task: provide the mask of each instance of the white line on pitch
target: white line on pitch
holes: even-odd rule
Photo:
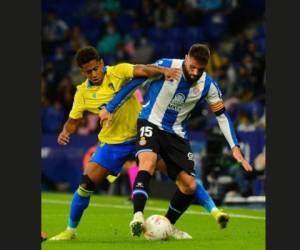
[[[90,203],[89,206],[95,207],[110,208],[128,209],[132,209],[132,206],[123,205],[105,204]],[[230,216],[231,217],[247,219],[264,220],[265,220],[265,217],[255,216],[239,214],[229,214]],[[42,203],[54,204],[58,204],[69,205],[70,203],[70,201],[57,200],[49,199],[42,199]],[[185,212],[186,214],[201,215],[211,215],[206,212],[202,212],[189,210]],[[155,207],[147,206],[147,210],[157,211],[161,212],[165,212],[166,210],[166,208],[159,208]]]

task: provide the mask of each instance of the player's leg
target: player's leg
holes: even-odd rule
[[[157,138],[159,132],[158,128],[154,125],[144,120],[138,120],[137,127],[139,132],[137,136],[137,154],[139,165],[139,169],[134,185],[132,194],[133,198],[133,219],[130,223],[130,228],[132,236],[138,236],[142,233],[143,229],[144,218],[143,213],[146,202],[148,198],[150,180],[155,170],[157,158],[157,153],[159,149]]]
[[[204,187],[200,181],[196,179],[196,187],[195,198],[201,206],[202,206],[210,213],[211,213],[217,209],[217,208],[214,202],[210,196],[207,192]],[[157,163],[157,170],[167,175],[167,168],[166,164],[163,159],[160,159]]]
[[[133,190],[133,186],[138,172],[138,167],[135,160],[127,160],[124,165],[123,167],[127,170],[129,184],[130,186],[130,192],[131,194]]]
[[[176,177],[179,171],[183,170],[191,176],[195,176],[194,167],[193,156],[190,146],[188,142],[177,139],[173,137],[168,136],[168,141],[173,142],[169,145],[174,145],[171,147],[169,146],[167,149],[168,153],[165,154],[166,161],[167,165],[168,174],[173,180],[178,177]],[[229,216],[225,213],[217,208],[213,200],[206,191],[201,182],[196,181],[196,189],[194,194],[196,201],[206,209],[215,219],[221,228],[225,228],[229,220]],[[161,169],[164,162],[159,162],[160,167]],[[179,184],[184,185],[183,181],[180,181]]]
[[[167,168],[165,161],[161,158],[162,159],[158,159],[157,162],[156,166],[156,170],[161,171],[159,172],[165,175],[168,175]]]
[[[75,193],[71,205],[69,220],[67,230],[56,236],[51,239],[56,240],[71,239],[75,237],[75,230],[77,227],[82,215],[84,211],[88,206],[90,199],[91,194],[93,193],[97,185],[98,185],[110,174],[117,176],[121,169],[126,159],[135,148],[135,143],[136,142],[132,141],[121,144],[103,144],[97,147],[97,149],[95,153],[90,160],[87,167],[84,170],[79,187]]]
[[[102,183],[102,182],[110,172],[107,169],[94,162],[89,162],[83,173],[80,183],[79,187],[75,193],[72,201],[68,225],[68,229],[76,229],[78,225],[84,210],[88,207],[90,199],[91,194],[93,194],[97,186]]]
[[[200,182],[197,182],[195,178],[191,176],[187,177],[185,176],[187,173],[182,174],[184,175],[180,174],[178,175],[176,183],[178,187],[179,191],[180,191],[185,194],[186,194],[185,190],[190,190],[191,192],[193,187],[195,187],[195,191],[193,196],[199,201],[203,204],[199,203],[203,206],[210,212],[220,226],[221,230],[222,229],[226,227],[229,220],[229,215],[216,207],[215,203],[213,201]],[[170,208],[173,200],[185,199],[183,195],[181,194],[177,194],[178,190],[177,190],[171,202],[170,201],[170,206],[168,212],[166,216],[171,222],[173,225],[177,221],[182,214],[183,214],[184,210],[181,210],[182,212],[176,216],[176,211],[174,211]],[[187,203],[186,206],[185,210],[187,209],[189,205]],[[192,177],[195,180],[190,180],[188,179]],[[175,221],[174,223],[174,219],[176,219]]]
[[[143,230],[144,217],[143,214],[147,199],[148,199],[149,188],[150,180],[155,170],[156,162],[157,158],[157,154],[153,152],[143,152],[138,155],[139,163],[139,170],[137,176],[135,180],[133,192],[132,191],[134,214],[133,219],[130,223],[131,232],[133,236],[140,236]]]
[[[177,188],[170,202],[168,210],[165,216],[167,217],[173,226],[173,231],[171,237],[178,239],[192,239],[192,237],[186,232],[180,230],[175,227],[176,222],[192,203],[194,199],[194,195],[196,187],[195,177],[190,175],[184,171],[181,171],[178,175],[176,181]]]
[[[195,177],[191,176],[187,173],[185,171],[181,171],[178,175],[176,181],[177,188],[170,202],[168,211],[167,212],[166,217],[170,220],[171,224],[175,224],[176,222],[179,218],[190,205],[193,201],[194,199],[194,195],[196,188],[196,186]]]
[[[80,184],[78,188],[74,193],[70,208],[68,223],[67,229],[61,233],[51,238],[50,240],[68,240],[75,239],[76,235],[76,229],[85,210],[88,206],[90,201],[90,197],[93,193],[98,185],[104,180],[109,173],[107,169],[94,162],[89,162],[87,166],[85,167],[84,172],[81,178]]]
[[[169,220],[173,226],[173,232],[171,236],[176,239],[190,239],[192,238],[189,234],[179,230],[174,225],[176,222],[193,201],[196,188],[194,165],[193,157],[190,146],[187,140],[181,138],[172,134],[164,133],[161,147],[160,154],[164,161],[167,167],[167,174],[172,180],[176,182],[177,188],[171,200],[166,216]]]
[[[226,227],[229,220],[229,215],[221,210],[217,208],[217,207],[212,199],[205,189],[201,182],[198,180],[196,180],[196,187],[195,198],[198,203],[202,206],[213,216],[216,221],[220,226],[221,230],[222,229]]]

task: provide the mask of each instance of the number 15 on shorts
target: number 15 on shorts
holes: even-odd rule
[[[153,134],[153,128],[149,126],[144,126],[140,128],[140,137],[144,137],[143,136],[147,137],[151,137]]]

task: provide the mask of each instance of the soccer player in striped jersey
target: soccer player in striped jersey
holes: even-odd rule
[[[189,141],[189,133],[187,127],[188,120],[192,111],[200,101],[206,100],[216,117],[221,130],[230,146],[233,156],[243,167],[247,171],[252,171],[252,167],[244,158],[240,150],[234,129],[225,108],[221,92],[217,84],[205,71],[210,55],[208,47],[202,44],[194,44],[190,49],[184,60],[178,59],[162,59],[157,61],[156,65],[165,67],[181,69],[181,79],[171,81],[160,78],[147,79],[150,83],[142,110],[137,123],[138,132],[137,143],[137,155],[139,162],[139,171],[136,179],[133,193],[134,213],[133,219],[130,223],[132,235],[139,236],[143,230],[144,219],[143,212],[148,197],[150,177],[154,174],[158,153],[165,162],[167,172],[170,178],[174,180],[178,188],[170,202],[166,216],[173,225],[190,205],[195,197],[217,220],[221,227],[225,227],[229,216],[218,209],[202,186],[196,183],[193,158]],[[113,120],[112,113],[136,86],[142,83],[142,81],[133,81],[119,91],[119,92],[100,114],[100,118]],[[191,235],[174,228],[174,237],[180,239],[190,239]]]
[[[131,95],[123,104],[115,114],[115,120],[107,127],[105,122],[98,136],[101,143],[85,168],[78,188],[73,197],[71,205],[67,229],[61,233],[49,239],[52,240],[67,240],[74,239],[76,235],[76,229],[84,211],[88,206],[90,198],[96,187],[109,175],[117,176],[127,159],[134,157],[135,152],[136,122],[141,106],[135,95]],[[179,70],[160,66],[148,65],[134,65],[126,63],[118,64],[114,66],[106,66],[94,47],[86,47],[79,50],[76,55],[76,61],[86,79],[83,83],[78,86],[74,98],[73,106],[70,112],[69,117],[58,137],[58,143],[62,145],[67,145],[71,136],[75,131],[85,111],[98,114],[102,106],[110,101],[118,90],[128,82],[132,77],[150,77],[163,75],[165,79],[179,79]]]

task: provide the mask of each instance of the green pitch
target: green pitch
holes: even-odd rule
[[[206,213],[204,209],[196,205],[192,205],[176,224],[179,229],[186,231],[193,236],[192,240],[147,241],[143,237],[137,238],[130,235],[128,225],[132,217],[132,205],[127,199],[127,197],[117,197],[94,195],[91,199],[90,206],[85,212],[78,228],[76,240],[64,242],[56,242],[46,241],[42,243],[42,250],[56,250],[60,249],[69,250],[135,250],[141,249],[145,250],[149,249],[154,250],[166,249],[171,250],[183,249],[220,250],[265,250],[265,210],[236,209],[225,209],[232,216],[227,229],[220,230],[218,226],[212,217]],[[65,229],[68,217],[69,205],[72,198],[72,194],[42,193],[42,230],[48,233],[49,237],[51,237]],[[150,199],[147,203],[145,215],[148,216],[152,214],[164,214],[168,206],[168,201]]]

